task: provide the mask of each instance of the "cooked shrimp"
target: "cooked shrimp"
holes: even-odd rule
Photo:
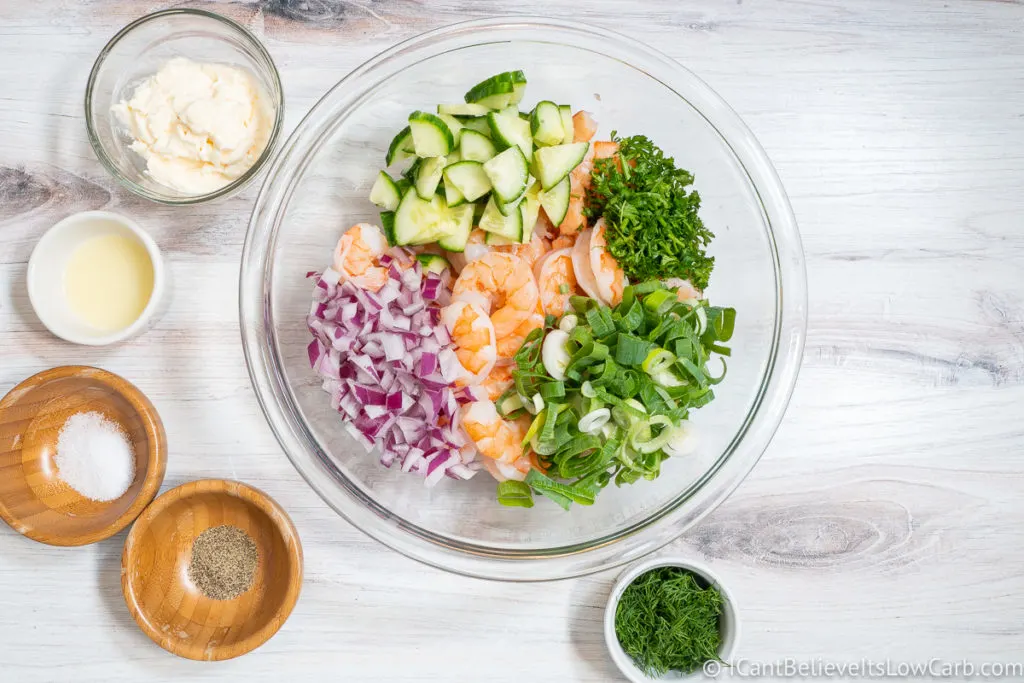
[[[592,232],[589,228],[579,234],[572,250],[572,258],[575,277],[580,288],[585,292],[588,297],[599,300],[600,298],[594,273],[592,269],[589,249]]]
[[[550,248],[548,240],[541,236],[535,233],[529,242],[522,244],[507,245],[497,247],[496,250],[516,255],[527,263],[532,268],[539,259],[549,252]]]
[[[572,248],[576,240],[575,234],[570,235],[561,235],[553,240],[551,243],[551,252],[567,248]]]
[[[507,361],[502,363],[495,365],[483,382],[483,386],[487,393],[490,400],[495,401],[513,384],[512,372],[515,366]]]
[[[542,307],[545,314],[552,315],[560,317],[569,308],[569,298],[576,293],[577,284],[572,261],[572,251],[568,248],[564,248],[558,251],[552,251],[536,264],[535,270]]]
[[[361,288],[376,292],[386,284],[388,277],[388,269],[379,265],[378,260],[387,248],[387,242],[379,227],[366,223],[359,223],[347,230],[338,241],[334,255],[334,269],[339,272],[344,280],[349,280]]]
[[[497,347],[494,328],[489,318],[478,304],[463,301],[455,301],[441,310],[441,318],[448,329],[455,345],[456,356],[467,375],[456,382],[461,386],[478,383],[488,376],[495,364]]]
[[[517,256],[496,252],[489,252],[480,258],[468,263],[453,286],[453,299],[480,303],[485,312],[490,315],[496,338],[500,341],[514,332],[533,312],[539,303],[539,294],[535,280],[528,264]]]
[[[527,336],[534,330],[543,326],[544,322],[544,313],[539,298],[538,298],[534,312],[525,318],[510,334],[497,338],[497,350],[499,358],[512,358],[522,345]]]
[[[664,281],[669,288],[676,288],[677,298],[681,302],[700,299],[702,297],[701,292],[694,287],[689,281],[677,278],[671,278]]]
[[[593,167],[594,149],[592,144],[580,164],[570,172],[570,198],[567,212],[559,226],[559,232],[563,235],[574,234],[587,227],[584,212],[584,207],[586,191],[590,186]]]
[[[521,444],[524,434],[519,424],[501,419],[492,400],[481,400],[463,405],[460,409],[462,413],[461,423],[467,434],[476,445],[479,453],[487,458],[506,464],[512,464],[524,456],[524,451]]]
[[[594,226],[590,239],[590,262],[600,297],[607,305],[614,306],[621,302],[623,290],[625,283],[625,275],[622,269],[612,255],[606,250],[605,227],[605,220],[601,217]]]
[[[592,139],[598,128],[597,124],[589,112],[581,110],[572,116],[574,135],[574,142],[588,141]]]

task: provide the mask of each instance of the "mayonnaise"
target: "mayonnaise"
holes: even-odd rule
[[[156,73],[137,86],[130,100],[123,100],[111,108],[135,139],[130,148],[145,159],[148,173],[155,181],[183,193],[197,195],[212,192],[232,182],[253,166],[266,146],[274,123],[275,114],[266,93],[251,73],[241,68],[223,64],[200,64],[181,57],[170,60]]]

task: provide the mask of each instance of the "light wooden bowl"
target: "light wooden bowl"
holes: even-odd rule
[[[140,628],[157,644],[172,653],[189,659],[213,661],[236,658],[263,644],[278,631],[289,616],[299,596],[303,574],[302,549],[297,533],[287,514],[266,494],[242,483],[222,480],[202,480],[184,484],[161,495],[138,519],[127,538],[122,558],[122,587],[128,608]],[[251,589],[231,601],[206,598],[189,578],[192,544],[207,529],[222,525],[236,526],[246,532],[256,544],[259,558]]]
[[[162,423],[153,405],[133,384],[107,371],[85,366],[63,366],[42,372],[25,380],[0,400],[0,518],[17,531],[31,539],[52,545],[75,546],[90,544],[110,537],[130,524],[154,498],[163,480],[166,466],[166,437]],[[97,502],[84,497],[60,479],[55,460],[58,435],[65,422],[73,413],[96,411],[120,425],[134,446],[136,471],[135,480],[123,496],[113,501]]]

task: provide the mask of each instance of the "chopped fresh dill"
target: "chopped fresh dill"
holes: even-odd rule
[[[624,591],[617,606],[615,620],[616,635],[624,650],[646,674],[660,677],[670,670],[690,673],[710,660],[717,660],[720,641],[719,623],[723,600],[719,591],[712,586],[702,587],[688,570],[677,567],[660,567],[647,572],[636,578]]]

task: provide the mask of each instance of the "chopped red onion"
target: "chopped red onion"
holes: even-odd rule
[[[389,269],[389,282],[376,293],[359,288],[350,281],[340,282],[341,274],[331,268],[306,274],[316,282],[307,326],[314,338],[307,349],[311,367],[320,375],[332,408],[342,416],[347,430],[369,450],[376,446],[380,451],[380,461],[386,468],[397,462],[402,471],[419,473],[430,487],[446,476],[461,480],[471,478],[481,466],[460,425],[459,406],[465,399],[465,390],[455,390],[454,379],[462,373],[449,336],[440,319],[439,307],[450,302],[450,292],[444,279],[433,273],[426,274],[407,250],[394,250],[379,261]]]

